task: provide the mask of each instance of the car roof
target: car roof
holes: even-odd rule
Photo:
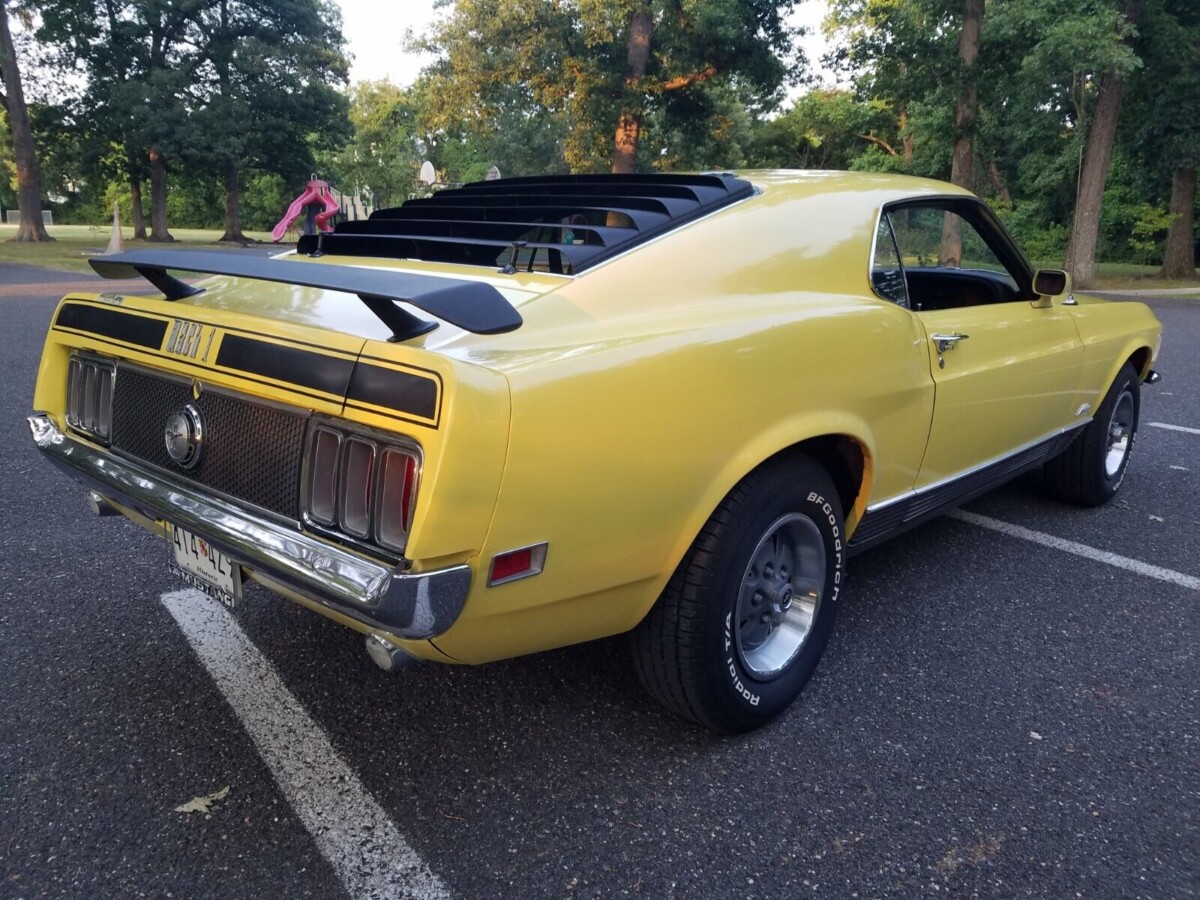
[[[775,169],[740,171],[736,174],[759,187],[772,192],[781,192],[797,197],[817,197],[828,195],[860,196],[875,205],[882,198],[887,198],[884,202],[894,202],[926,196],[973,196],[970,191],[940,180],[883,172],[858,172],[834,170],[804,170]]]
[[[377,210],[366,220],[340,222],[332,233],[307,236],[301,239],[298,252],[312,256],[362,257],[482,266],[501,266],[503,271],[537,270],[573,276],[711,214],[764,194],[810,201],[827,198],[845,208],[860,208],[864,215],[887,202],[923,196],[968,195],[966,191],[941,182],[894,174],[823,171],[762,170],[743,173],[713,172],[686,174],[600,174],[533,176],[477,182],[407,200],[398,207]]]

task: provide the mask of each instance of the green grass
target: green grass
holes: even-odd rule
[[[1099,264],[1096,290],[1133,290],[1192,289],[1200,292],[1200,279],[1166,279],[1158,277],[1158,266],[1140,266],[1120,264]]]
[[[49,226],[47,232],[57,240],[49,243],[10,242],[16,231],[16,226],[0,225],[0,262],[18,263],[77,273],[92,272],[86,260],[103,252],[111,235],[111,226],[97,227],[66,225]],[[168,244],[132,241],[132,228],[121,228],[127,248],[228,249],[229,245],[217,244],[222,232],[218,230],[172,228],[171,232],[176,239],[176,243]],[[247,232],[247,237],[264,241],[271,240],[267,232]],[[282,243],[277,245],[281,250],[288,249],[292,244]]]

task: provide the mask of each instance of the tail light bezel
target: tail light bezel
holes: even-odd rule
[[[111,446],[113,423],[113,401],[117,368],[116,361],[84,351],[72,351],[68,359],[64,411],[64,416],[67,426],[72,430],[103,446]]]
[[[334,419],[313,417],[305,441],[301,471],[300,504],[302,524],[306,529],[377,557],[381,556],[397,561],[402,559],[411,535],[424,467],[424,455],[421,447],[415,440],[404,436]],[[395,533],[383,534],[380,523],[383,515],[384,461],[391,454],[398,454],[412,460],[412,467],[402,470],[411,480],[406,509],[401,511],[401,520],[408,525],[399,541],[395,539]],[[347,528],[346,490],[343,483],[348,449],[353,445],[367,445],[372,449],[369,492],[365,495],[367,502],[367,528]],[[314,509],[315,454],[319,441],[335,442],[332,516]]]

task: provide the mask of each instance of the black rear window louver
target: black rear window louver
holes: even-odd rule
[[[504,271],[543,271],[574,275],[648,240],[754,193],[751,184],[728,173],[695,175],[609,175],[541,176],[477,182],[377,211],[365,220],[340,222],[333,232],[301,237],[297,250],[302,253],[418,260],[494,267],[502,265]]]

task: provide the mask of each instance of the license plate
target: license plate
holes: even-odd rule
[[[242,596],[241,572],[239,565],[213,546],[205,539],[181,528],[169,525],[169,536],[173,557],[171,568],[187,582],[230,607],[236,607]]]

